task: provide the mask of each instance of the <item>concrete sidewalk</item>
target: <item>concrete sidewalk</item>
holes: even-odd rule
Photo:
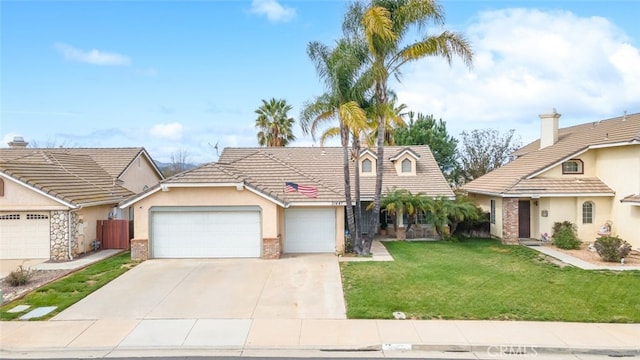
[[[192,319],[146,320],[106,319],[100,320],[30,322],[0,322],[0,357],[41,357],[45,353],[55,357],[68,357],[78,353],[85,357],[122,355],[135,352],[138,356],[168,354],[178,356],[196,351],[205,351],[314,350],[334,351],[377,350],[480,352],[487,354],[502,352],[533,354],[594,354],[623,356],[640,356],[640,324],[611,324],[540,322],[429,320],[424,321],[406,320],[318,320],[296,319]]]
[[[640,266],[626,265],[607,265],[609,266],[596,265],[591,263],[566,254],[552,248],[545,246],[526,246],[539,252],[553,257],[567,264],[586,270],[604,270],[623,271],[627,271],[640,270]]]

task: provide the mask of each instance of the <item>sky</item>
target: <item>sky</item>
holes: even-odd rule
[[[331,46],[341,35],[341,21],[349,2],[336,0],[170,1],[57,1],[1,0],[0,11],[0,147],[18,135],[37,146],[93,147],[145,147],[156,161],[170,162],[172,154],[182,151],[193,164],[217,161],[216,143],[220,151],[225,147],[257,146],[255,112],[264,99],[285,99],[293,108],[289,115],[297,120],[305,102],[326,91],[305,51],[309,42],[316,40]],[[471,70],[457,59],[450,66],[441,58],[424,59],[404,66],[400,81],[389,84],[409,110],[443,119],[451,136],[481,128],[512,129],[524,144],[539,137],[539,115],[557,109],[562,127],[640,112],[640,0],[528,1],[441,0],[446,16],[445,26],[429,26],[425,31],[435,34],[448,29],[466,35],[475,54]],[[294,146],[320,146],[312,137],[303,135],[296,122]],[[413,34],[406,40],[417,40]]]

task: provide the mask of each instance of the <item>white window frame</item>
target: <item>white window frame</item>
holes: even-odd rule
[[[583,174],[584,172],[584,165],[581,159],[572,159],[562,163],[562,173],[565,174]],[[572,166],[572,169],[567,169],[568,166]],[[575,165],[575,170],[573,169],[573,165]]]
[[[412,173],[413,171],[413,162],[409,159],[404,159],[401,163],[401,172],[406,174],[407,173]],[[405,164],[409,163],[408,168],[409,169],[405,168]]]
[[[594,224],[595,204],[591,201],[584,201],[582,205],[582,223],[585,224]],[[587,208],[588,205],[588,210]]]
[[[363,159],[361,165],[361,172],[366,173],[371,173],[373,170],[373,162],[369,159]],[[368,163],[368,167],[364,165]]]

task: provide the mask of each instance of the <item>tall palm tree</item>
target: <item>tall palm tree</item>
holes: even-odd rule
[[[363,44],[343,39],[338,42],[335,48],[331,49],[325,45],[317,42],[311,42],[308,46],[308,55],[315,65],[318,75],[325,83],[326,93],[317,97],[313,101],[306,103],[300,117],[303,133],[310,133],[314,139],[322,126],[337,120],[338,126],[332,126],[325,130],[320,139],[321,145],[330,137],[340,135],[343,152],[343,163],[345,194],[348,228],[355,246],[361,243],[360,238],[361,234],[359,217],[354,216],[350,170],[350,162],[352,158],[349,153],[349,144],[352,132],[356,129],[364,127],[366,123],[366,113],[360,105],[364,92],[371,86],[366,81],[366,76],[362,76],[361,69],[366,57],[366,49]],[[357,167],[355,168],[355,193],[356,213],[360,213],[359,176]]]
[[[254,112],[259,115],[256,120],[255,125],[259,130],[257,137],[260,146],[275,147],[281,147],[286,146],[296,138],[292,131],[292,126],[295,121],[293,118],[289,117],[287,113],[292,109],[292,106],[287,104],[286,100],[273,98],[268,101],[262,99],[262,105]]]
[[[427,24],[432,23],[443,26],[445,18],[443,9],[436,0],[372,0],[370,4],[356,3],[351,5],[343,23],[343,30],[352,36],[364,36],[367,40],[371,70],[375,79],[373,87],[375,99],[381,110],[377,115],[377,159],[384,159],[384,147],[386,116],[389,103],[388,81],[390,76],[395,76],[399,80],[401,67],[409,62],[415,61],[428,56],[440,56],[450,64],[454,55],[460,56],[466,65],[470,66],[472,62],[472,52],[469,43],[463,35],[448,31],[437,34],[430,34],[425,30]],[[380,164],[377,168],[373,213],[364,246],[365,253],[369,253],[374,231],[378,226],[384,167]],[[422,38],[416,42],[405,43],[404,39],[415,28],[422,34]]]

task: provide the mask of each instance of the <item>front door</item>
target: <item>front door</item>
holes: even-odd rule
[[[518,214],[519,234],[519,238],[530,238],[530,200],[520,200],[518,204]]]

